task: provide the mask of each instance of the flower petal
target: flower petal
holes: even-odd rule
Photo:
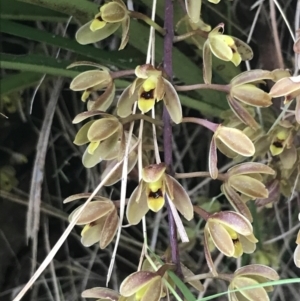
[[[250,265],[244,266],[240,268],[237,269],[234,273],[234,275],[235,277],[240,275],[247,276],[258,276],[263,277],[267,279],[274,280],[278,280],[279,278],[279,276],[275,270],[267,266],[258,264],[252,264]]]
[[[246,300],[253,301],[258,301],[256,300],[265,301],[269,301],[269,298],[267,293],[263,287],[258,287],[256,288],[244,290],[239,291],[239,295],[240,294],[246,298]],[[238,277],[233,280],[233,284],[236,289],[239,289],[244,287],[257,285],[259,283],[255,280],[250,278],[244,277]]]
[[[122,21],[122,34],[121,43],[118,50],[120,50],[124,49],[127,44],[129,40],[129,35],[130,21],[130,17],[128,17]]]
[[[89,142],[89,140],[87,136],[87,133],[90,127],[94,121],[95,120],[92,120],[83,125],[80,129],[76,135],[74,140],[73,143],[77,145],[83,145]]]
[[[258,198],[264,198],[268,197],[268,190],[266,189],[264,184],[257,180],[252,177],[244,175],[235,175],[230,177],[229,176],[228,184],[236,190],[243,194],[255,199]]]
[[[185,2],[187,13],[189,17],[193,23],[198,23],[200,19],[200,15],[201,9],[202,0],[186,0]]]
[[[256,70],[251,70],[243,72],[238,75],[231,80],[231,85],[238,85],[256,82],[259,81],[269,79],[275,81],[283,77],[288,76],[291,74],[286,70],[281,69],[277,69],[272,71],[259,69],[254,69]]]
[[[295,76],[297,77],[286,77],[281,79],[274,84],[269,93],[272,97],[276,97],[285,96],[285,101],[287,101],[291,100],[297,96],[300,95],[300,76]]]
[[[172,177],[168,175],[165,176],[168,178],[168,181],[172,182],[174,198],[172,200],[170,195],[168,194],[170,198],[174,204],[176,208],[187,220],[191,220],[193,218],[194,214],[193,206],[191,201],[186,191],[177,180]]]
[[[114,208],[107,216],[105,220],[105,224],[103,226],[103,231],[101,232],[100,241],[100,248],[103,249],[107,247],[110,244],[114,237],[117,231],[119,222],[119,219],[116,208]]]
[[[120,296],[118,293],[113,290],[108,288],[98,287],[93,287],[95,288],[88,289],[82,292],[81,297],[86,298],[94,298],[107,299],[113,301],[118,301],[118,300]]]
[[[250,46],[246,43],[239,39],[235,37],[232,37],[235,43],[235,45],[240,56],[243,61],[250,60],[253,58],[253,52]]]
[[[106,113],[102,111],[94,110],[96,111],[86,111],[81,113],[76,116],[75,117],[72,122],[74,124],[80,123],[82,121],[88,118],[99,115],[103,117],[114,117],[113,115]]]
[[[233,242],[231,237],[226,229],[220,224],[209,219],[208,220],[206,226],[210,234],[212,240],[214,244],[219,250],[219,251],[227,256],[232,257],[234,254],[235,250]]]
[[[145,167],[142,171],[142,177],[145,182],[149,183],[156,182],[163,177],[164,174],[166,170],[166,165],[163,163],[159,163],[161,164],[152,164]]]
[[[252,240],[253,240],[257,242],[258,241],[254,236],[253,234],[250,236],[249,237],[251,240],[247,239],[249,238],[247,237],[241,236],[240,235],[239,240],[242,246],[243,252],[247,254],[252,254],[256,249],[256,243],[251,241]],[[256,239],[253,239],[254,238]]]
[[[209,155],[209,163],[208,161],[209,168],[209,172],[212,179],[216,179],[218,177],[218,173],[217,162],[218,161],[217,154],[216,140],[214,136],[213,136],[210,144]]]
[[[99,242],[101,234],[106,217],[105,216],[101,218],[94,224],[92,222],[91,224],[87,224],[83,229],[81,233],[82,239],[81,237],[81,242],[85,247],[89,247],[98,242]]]
[[[93,101],[90,100],[88,103],[88,110],[96,110],[105,111],[109,108],[112,103],[114,99],[115,93],[115,85],[113,81],[111,81],[111,82],[107,87],[103,93],[95,100]]]
[[[240,234],[245,236],[250,235],[253,233],[253,229],[251,224],[248,219],[243,216],[242,214],[232,211],[221,211],[210,216],[209,221],[217,223],[222,224],[226,226],[236,232]]]
[[[132,107],[134,103],[134,102],[138,100],[138,87],[135,89],[133,94],[130,93],[131,85],[124,90],[120,97],[118,101],[117,108],[117,115],[123,118],[128,116],[132,114]]]
[[[267,93],[252,84],[242,84],[244,85],[232,86],[230,90],[230,95],[235,98],[242,102],[252,106],[263,107],[267,107],[271,105],[272,105],[271,96]]]
[[[89,149],[87,147],[83,155],[82,160],[83,165],[87,168],[91,168],[93,167],[102,161],[102,149],[98,147],[97,147],[92,154],[89,153]]]
[[[253,220],[252,216],[250,211],[239,195],[226,183],[221,186],[221,187],[222,192],[224,193],[227,199],[234,208],[237,211],[247,218],[251,223]]]
[[[154,280],[158,278],[161,279],[161,277],[156,275],[155,273],[147,271],[139,271],[130,275],[124,279],[120,286],[120,292],[122,296],[128,297],[134,294],[141,289],[147,285],[148,285]]]
[[[233,52],[231,48],[229,47],[228,43],[234,45],[234,42],[232,38],[228,36],[220,34],[216,34],[216,35],[209,36],[209,38],[210,48],[213,54],[218,58],[224,61],[230,61],[232,60]]]
[[[226,156],[226,157],[231,158],[235,158],[239,155],[230,148],[223,143],[220,139],[216,139],[216,143],[218,150]]]
[[[139,185],[132,193],[128,203],[127,206],[126,214],[128,221],[131,225],[135,225],[139,223],[143,217],[144,216],[145,216],[149,209],[148,206],[146,193],[144,188],[140,193],[139,189]],[[137,199],[137,198],[139,194],[139,199]]]
[[[233,128],[226,127],[221,125],[220,124],[214,135],[215,137],[219,139],[229,148],[239,154],[246,157],[253,156],[255,152],[255,148],[251,140],[241,131],[237,129]]]
[[[121,133],[120,132],[120,131],[115,132],[113,135],[106,139],[102,142],[100,144],[98,147],[99,149],[99,153],[101,153],[101,159],[104,160],[111,160],[117,158],[119,154],[120,149],[120,141],[119,141]]]
[[[211,84],[212,76],[212,56],[210,46],[208,40],[205,42],[203,46],[203,79],[205,84]]]
[[[248,125],[252,128],[254,129],[258,129],[260,127],[255,120],[248,111],[247,109],[242,106],[239,102],[229,95],[225,96],[227,97],[228,103],[230,107],[236,116],[244,123]]]
[[[139,300],[142,301],[157,301],[161,300],[161,296],[163,287],[162,285],[162,281],[161,277],[157,277],[153,279],[149,285],[149,286],[143,294],[141,299]]]
[[[84,225],[92,222],[98,219],[107,214],[114,208],[114,204],[113,203],[110,199],[102,198],[102,200],[100,201],[94,201],[89,203],[81,214],[76,224],[79,225]],[[75,214],[80,210],[83,205],[82,205],[77,208],[70,214],[69,218],[70,222],[74,217]]]
[[[122,21],[126,16],[127,18],[127,8],[122,5],[121,5],[117,2],[111,2],[104,4],[100,9],[101,17],[105,22],[112,23],[117,23]]]
[[[298,244],[294,252],[294,257],[293,255],[295,265],[299,268],[300,268],[300,244]]]
[[[100,85],[99,88],[100,89],[108,85],[111,81],[112,80],[110,75],[109,72],[105,71],[95,70],[90,70],[81,73],[74,78],[70,84],[70,89],[74,91],[81,91]]]
[[[166,107],[170,115],[170,116],[174,123],[178,124],[181,122],[182,118],[182,109],[179,97],[177,93],[177,92],[173,86],[168,80],[164,79],[163,78],[164,82],[165,90],[165,94],[163,100]]]
[[[100,141],[104,140],[111,136],[119,129],[120,125],[119,121],[115,118],[104,118],[94,121],[93,123],[89,129],[87,134],[89,141],[93,142]]]
[[[275,171],[273,169],[266,165],[261,163],[255,162],[247,162],[243,163],[236,165],[228,170],[228,172],[229,176],[243,174],[250,174],[261,173],[266,174],[275,175]]]
[[[119,27],[121,23],[113,23],[107,24],[101,29],[95,31],[91,31],[90,26],[93,21],[90,21],[79,28],[77,32],[75,37],[78,43],[82,45],[86,45],[88,44],[97,42],[102,40],[113,34]]]

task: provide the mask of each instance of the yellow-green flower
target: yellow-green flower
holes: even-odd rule
[[[257,264],[253,264],[239,268],[235,272],[229,286],[228,295],[229,301],[269,301],[268,292],[272,291],[274,287],[270,286],[259,287],[251,289],[239,290],[243,288],[248,286],[252,286],[272,280],[272,281],[280,279],[275,270],[269,267],[262,265]],[[238,290],[239,291],[234,292],[230,292],[234,290]]]
[[[269,107],[272,103],[272,97],[267,93],[258,87],[257,88],[257,84],[264,83],[265,80],[271,80],[275,82],[281,78],[287,76],[288,71],[279,69],[272,71],[263,70],[257,69],[243,72],[232,79],[230,83],[230,91],[227,95],[227,99],[230,106],[232,110],[240,120],[254,129],[260,128],[259,127],[255,120],[243,105],[247,105],[251,106],[260,107]]]
[[[151,64],[144,64],[146,65],[136,66],[135,73],[137,77],[133,83],[124,90],[119,99],[117,107],[117,114],[121,117],[128,117],[132,112],[132,107],[135,101],[138,101],[138,106],[142,113],[146,113],[151,110],[157,101],[163,100],[172,120],[177,124],[181,122],[182,118],[182,109],[178,95],[174,87],[168,80],[163,77],[161,70],[155,69]]]
[[[97,200],[91,202],[87,204],[75,225],[85,225],[81,233],[81,241],[84,246],[88,247],[98,242],[101,249],[103,249],[107,247],[113,239],[116,233],[118,227],[119,219],[116,208],[113,202],[109,199],[98,196],[93,197]],[[72,195],[63,202],[66,203],[85,197],[88,198],[90,194],[80,194],[76,195]],[[74,217],[81,209],[82,205],[77,208],[70,214],[69,219],[71,222]]]
[[[104,118],[96,120],[92,120],[88,122],[80,129],[75,137],[74,144],[79,145],[89,144],[83,156],[82,162],[85,167],[90,168],[94,166],[103,160],[111,160],[118,157],[122,151],[122,147],[124,139],[123,127],[117,117],[100,111],[87,111],[77,115],[73,121],[76,124],[90,117],[99,115]]]
[[[204,44],[203,49],[203,58],[204,80],[205,83],[211,83],[212,75],[212,53],[218,58],[224,61],[230,61],[236,66],[238,66],[242,60],[251,60],[253,56],[253,52],[249,45],[235,37],[223,34],[224,28],[224,24],[222,23],[209,32],[207,39]]]
[[[270,134],[271,140],[270,148],[269,148],[272,155],[275,156],[282,154],[282,152],[286,149],[290,149],[293,145],[294,136],[295,132],[294,126],[288,121],[286,120],[282,120]]]
[[[210,146],[209,155],[209,171],[212,178],[216,179],[218,175],[217,160],[217,148],[224,154],[229,157],[232,157],[232,154],[237,154],[248,157],[253,156],[255,152],[254,146],[251,140],[243,132],[239,130],[234,128],[230,128],[222,125],[219,125],[216,130],[212,138]]]
[[[112,0],[111,2],[107,3],[100,7],[98,15],[97,13],[94,19],[80,27],[76,34],[76,39],[78,43],[84,45],[97,42],[102,40],[113,34],[121,25],[122,27],[122,40],[120,45],[119,50],[123,49],[126,45],[128,41],[128,37],[130,21],[130,17],[126,6],[122,0]]]
[[[209,217],[205,226],[205,238],[207,243],[209,238],[213,241],[214,245],[218,248],[220,252],[229,257],[240,257],[244,253],[253,253],[256,248],[256,244],[257,240],[253,234],[253,229],[251,224],[247,218],[236,212],[230,211],[225,211],[221,212],[215,213]]]
[[[120,294],[126,298],[133,301],[160,301],[163,290],[162,276],[154,272],[146,271],[139,271],[130,275],[121,283],[120,290]]]
[[[187,220],[191,220],[193,217],[193,207],[190,198],[184,189],[177,180],[165,173],[166,167],[164,163],[159,164],[153,164],[144,168],[142,172],[142,179],[137,187],[133,192],[128,202],[126,215],[129,223],[134,225],[139,223],[143,216],[150,210],[157,212],[164,206],[166,194],[174,204],[177,209]]]
[[[268,190],[262,182],[262,178],[261,174],[274,175],[275,171],[271,168],[261,163],[251,162],[247,162],[235,166],[228,170],[225,180],[221,187],[222,192],[223,192],[228,200],[235,209],[246,217],[250,221],[252,221],[252,216],[247,206],[242,198],[243,197],[254,200],[257,198],[267,198],[269,194]]]
[[[91,70],[83,72],[78,75],[74,78],[70,84],[70,89],[74,91],[84,91],[82,95],[81,100],[84,102],[88,101],[87,107],[89,111],[92,110],[97,110],[106,111],[109,107],[114,99],[115,93],[115,85],[108,68],[94,63],[86,62],[77,62],[69,66],[69,68],[84,65],[96,67],[99,69],[97,70]],[[104,89],[104,92],[98,97],[94,100],[89,99],[92,92],[98,91]]]

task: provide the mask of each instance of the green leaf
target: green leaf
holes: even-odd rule
[[[67,15],[72,16],[84,23],[92,19],[98,11],[98,4],[94,3],[84,0],[75,0],[77,1],[71,0],[20,0],[20,1],[44,7]]]
[[[70,69],[65,68],[72,63],[69,61],[61,61],[57,59],[40,55],[23,55],[19,56],[2,53],[0,53],[1,60],[0,63],[0,68],[5,69],[11,69],[23,71],[30,71],[26,74],[30,74],[30,78],[33,80],[35,72],[37,81],[41,78],[41,74],[46,74],[56,76],[62,76],[70,78],[73,78],[86,69],[81,67]],[[119,79],[114,81],[119,88],[124,88],[131,84],[127,81]],[[17,90],[16,85],[11,84],[11,88],[8,84],[7,91],[14,88]],[[5,83],[9,82],[10,75],[2,80]],[[23,76],[24,75],[19,75],[20,83]],[[16,76],[18,79],[18,75],[13,75]]]
[[[70,16],[38,6],[30,4],[24,3],[14,0],[1,0],[1,8],[0,15],[1,19],[9,19],[27,21],[40,21],[61,22],[65,22]]]
[[[28,72],[21,72],[21,73],[9,75],[0,80],[0,95],[8,94],[17,91],[27,88],[34,85],[35,84],[40,80],[42,75],[38,73]]]
[[[59,76],[70,77],[72,78],[79,74],[79,71],[67,69],[64,69],[72,62],[66,61],[61,61],[58,59],[56,59],[39,55],[23,55],[19,56],[2,53],[0,55],[1,59],[0,64],[0,68],[7,69],[11,69],[23,71],[37,72],[39,73],[52,75]]]
[[[137,58],[142,56],[139,56],[139,52],[133,52],[132,49],[129,51],[119,52],[121,51],[106,51],[96,48],[92,46],[84,46],[80,45],[74,40],[56,35],[43,31],[21,24],[13,22],[6,20],[0,20],[0,30],[1,32],[13,35],[35,41],[48,44],[72,51],[85,57],[101,63],[107,65],[113,65],[120,68],[134,68],[137,64],[142,63]]]
[[[176,274],[172,271],[168,271],[168,273],[169,277],[173,280],[174,284],[178,287],[180,291],[183,295],[185,300],[191,301],[195,301],[196,299],[189,289],[188,288]]]

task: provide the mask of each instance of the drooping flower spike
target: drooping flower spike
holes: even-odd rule
[[[76,33],[76,39],[78,43],[84,45],[97,42],[102,40],[113,34],[122,25],[122,35],[121,44],[119,50],[123,49],[126,45],[128,41],[129,36],[130,16],[126,6],[122,0],[112,0],[111,2],[107,3],[100,7],[99,13],[95,15],[95,18],[82,26]]]
[[[121,117],[128,117],[132,112],[132,107],[135,101],[138,101],[138,106],[142,113],[146,113],[151,110],[157,101],[163,100],[172,120],[177,124],[181,122],[182,118],[182,110],[179,97],[174,87],[168,80],[163,77],[162,71],[155,68],[149,64],[144,64],[146,65],[136,66],[135,73],[137,77],[133,83],[124,90],[119,99],[117,106],[117,114]]]
[[[142,175],[142,179],[137,187],[133,192],[129,200],[126,213],[129,223],[134,225],[139,223],[144,215],[150,210],[157,212],[164,206],[165,200],[165,195],[168,195],[169,199],[173,202],[178,211],[188,220],[193,219],[193,207],[190,198],[184,189],[177,180],[165,173],[166,167],[164,163],[153,164],[143,168]]]

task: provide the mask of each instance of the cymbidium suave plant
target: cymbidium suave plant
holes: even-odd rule
[[[158,301],[164,298],[172,299],[171,294],[184,295],[183,282],[189,283],[198,291],[205,289],[199,279],[215,278],[229,281],[228,301],[267,301],[271,286],[242,290],[247,286],[277,280],[279,275],[271,268],[256,264],[241,267],[234,271],[227,261],[224,267],[229,274],[220,274],[213,262],[211,245],[225,256],[235,259],[255,252],[260,234],[255,227],[256,217],[254,205],[265,206],[279,199],[284,190],[284,180],[297,174],[300,155],[296,137],[300,121],[300,96],[299,76],[291,76],[287,70],[279,69],[273,71],[256,69],[235,74],[224,82],[212,83],[216,69],[213,60],[233,68],[253,58],[253,51],[248,44],[225,32],[225,23],[214,26],[206,23],[207,17],[202,9],[205,2],[198,0],[186,0],[182,3],[187,13],[179,18],[186,23],[187,32],[174,36],[173,0],[165,0],[165,11],[163,28],[152,18],[127,8],[127,2],[120,0],[112,0],[102,3],[98,11],[90,13],[76,34],[76,40],[84,45],[104,40],[122,28],[120,50],[130,44],[128,50],[145,46],[130,43],[129,32],[131,18],[141,20],[155,29],[164,39],[164,57],[155,57],[155,34],[151,31],[147,58],[133,70],[117,70],[112,60],[110,68],[91,62],[77,62],[68,67],[88,66],[96,68],[75,75],[70,85],[70,90],[82,92],[81,100],[87,103],[87,109],[74,118],[73,123],[77,124],[90,118],[79,130],[73,142],[78,146],[87,145],[82,158],[83,166],[95,169],[101,182],[93,193],[88,192],[71,196],[64,201],[68,202],[83,198],[88,199],[86,203],[73,210],[69,217],[71,223],[82,226],[81,243],[88,248],[98,242],[101,249],[105,248],[117,237],[108,274],[108,281],[111,275],[119,241],[125,227],[133,227],[142,221],[144,243],[134,241],[130,247],[141,245],[143,249],[138,268],[129,275],[124,275],[118,292],[107,288],[97,287],[85,290],[81,296],[85,298],[97,298],[101,301]],[[184,126],[201,126],[212,131],[210,145],[197,157],[206,158],[205,170],[178,174],[173,161],[172,142],[173,127],[180,132]],[[185,116],[179,94],[188,91],[198,100],[201,112],[201,102],[197,90],[209,89],[216,93],[224,93],[230,108],[224,123],[214,123],[202,112],[203,118]],[[195,84],[183,85],[179,74],[172,72],[172,45],[190,37],[203,54],[203,78],[192,78]],[[218,201],[218,211],[205,210],[198,200],[200,196],[191,193],[190,184],[181,185],[177,179],[198,177],[221,181],[221,197]],[[275,97],[285,97],[284,103],[296,99],[295,113],[291,112],[275,124],[264,124],[260,109],[271,106]],[[154,220],[168,225],[170,241],[161,243],[161,255],[157,254],[148,244],[148,217],[155,214]],[[203,249],[206,261],[196,266],[184,265],[180,256],[194,248]],[[217,149],[228,158],[235,158],[226,173],[221,170]],[[134,75],[135,79],[127,78],[126,88],[119,92],[116,88],[117,78]],[[294,256],[295,265],[300,268],[300,231]],[[194,230],[194,240],[188,250],[184,250],[184,243],[188,242],[188,229]],[[131,195],[127,189],[131,187],[130,179],[138,183]],[[119,194],[117,202],[103,196]],[[204,276],[194,274],[194,267],[196,271],[209,270]],[[144,119],[150,123],[151,133],[143,124]],[[250,211],[247,204],[251,200],[256,200]],[[199,143],[203,143],[205,134],[199,134]],[[196,162],[189,163],[197,171]],[[275,84],[270,90],[266,83]],[[120,186],[109,188],[120,181]],[[217,5],[218,0],[208,0]],[[190,301],[185,294],[182,299]],[[194,212],[198,215],[193,222]],[[164,221],[166,211],[168,222]],[[289,193],[293,189],[289,183]],[[197,242],[203,240],[203,245]]]

